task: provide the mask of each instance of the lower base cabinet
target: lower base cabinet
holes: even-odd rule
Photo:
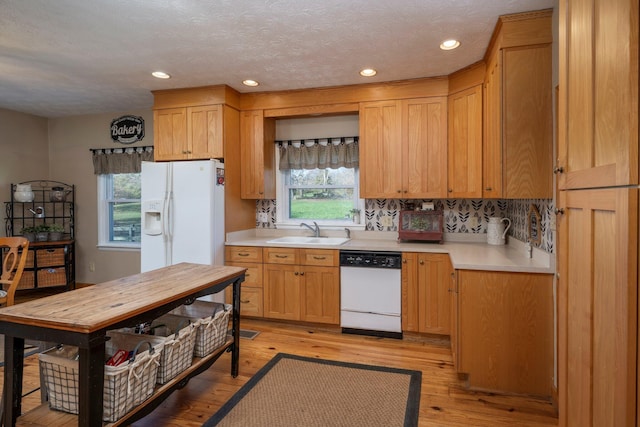
[[[225,253],[226,265],[248,268],[245,274],[245,281],[241,284],[240,307],[240,313],[242,316],[259,317],[263,317],[263,280],[262,247],[225,247]],[[232,290],[228,287],[225,292],[225,296],[227,303],[232,303]]]
[[[420,253],[402,253],[402,331],[449,335],[451,331],[451,309],[450,294],[453,270],[448,254]]]
[[[264,269],[264,317],[269,318],[331,324],[339,324],[339,251],[335,250],[284,248],[272,248],[268,247],[263,249]]]
[[[469,387],[479,389],[551,397],[553,380],[553,275],[542,274],[457,270],[457,312],[454,318],[458,322],[455,342],[457,371],[468,374]]]

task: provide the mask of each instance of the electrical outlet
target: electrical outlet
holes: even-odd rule
[[[258,213],[258,221],[261,223],[266,223],[268,222],[268,218],[267,213],[263,212],[259,212],[261,213]]]
[[[393,224],[393,220],[391,216],[385,215],[386,216],[381,216],[380,221],[381,225],[385,227],[391,227]]]
[[[469,227],[471,228],[475,228],[478,226],[479,220],[478,222],[478,217],[474,216],[471,216],[469,219]]]
[[[90,263],[89,261],[89,271],[91,272],[95,272],[95,262],[91,261]]]

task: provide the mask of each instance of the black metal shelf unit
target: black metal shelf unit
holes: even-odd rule
[[[75,210],[75,185],[71,185],[60,182],[48,180],[36,180],[32,181],[26,181],[19,184],[30,184],[35,198],[30,202],[19,202],[15,200],[14,195],[18,184],[10,184],[11,188],[10,201],[5,204],[6,209],[5,230],[7,236],[22,235],[22,230],[26,227],[35,227],[42,224],[61,224],[64,228],[63,239],[75,239],[75,226],[74,220]],[[55,192],[56,197],[51,196]],[[62,191],[62,197],[59,196]]]
[[[33,233],[24,233],[23,230],[39,226],[57,224],[63,227],[62,235],[55,240],[35,241],[31,240],[27,262],[18,289],[35,289],[49,287],[64,286],[69,290],[75,288],[75,186],[56,181],[46,180],[34,180],[11,185],[10,201],[5,203],[6,216],[5,221],[6,236],[19,236]],[[33,201],[23,202],[16,200],[15,193],[18,185],[29,184],[33,193]]]

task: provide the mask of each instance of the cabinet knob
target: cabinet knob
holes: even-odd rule
[[[419,263],[420,265],[424,265],[424,260],[420,260]]]
[[[451,193],[454,191],[452,189],[448,189],[448,192]]]
[[[406,264],[407,262],[406,258],[405,260],[404,258],[402,261],[403,264]]]
[[[295,271],[297,272],[294,272],[294,275],[297,276],[299,275],[299,272]]]
[[[486,186],[485,191],[492,191],[492,187],[487,187]]]
[[[564,208],[556,208],[554,211],[555,214],[558,215],[563,215],[565,211]]]
[[[300,275],[303,276],[304,276],[305,273],[304,272],[300,272]]]
[[[397,193],[401,193],[403,191],[399,189],[398,188]]]
[[[564,172],[564,168],[561,166],[557,166],[559,167],[555,167],[553,171],[554,174],[560,174]]]

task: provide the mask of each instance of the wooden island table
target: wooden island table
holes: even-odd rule
[[[221,348],[202,358],[195,358],[192,366],[168,383],[157,387],[151,397],[111,425],[129,424],[151,412],[173,391],[186,385],[189,379],[207,369],[226,351],[231,351],[231,376],[238,376],[239,349],[239,328],[240,284],[244,280],[246,268],[181,263],[175,265],[47,297],[0,309],[0,333],[5,335],[4,403],[3,419],[5,427],[19,424],[56,426],[78,425],[95,427],[103,425],[103,392],[106,334],[108,330],[132,326],[150,321],[183,304],[189,304],[199,297],[219,292],[231,285],[233,289],[232,335]],[[49,410],[47,403],[21,416],[21,403],[25,339],[73,345],[79,347],[79,415]]]

